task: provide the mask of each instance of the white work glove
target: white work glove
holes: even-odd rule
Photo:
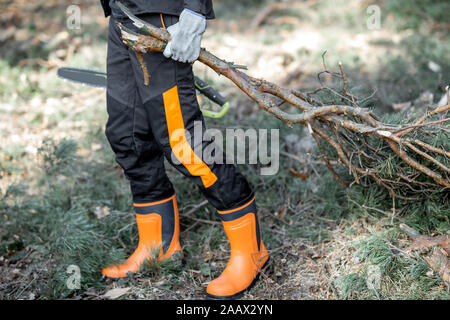
[[[166,58],[170,58],[184,63],[188,62],[189,63],[194,62],[198,58],[200,53],[202,36],[206,29],[206,20],[204,16],[188,9],[184,9],[181,14],[177,23],[167,28],[167,29],[171,36],[171,40],[167,45],[163,53]]]

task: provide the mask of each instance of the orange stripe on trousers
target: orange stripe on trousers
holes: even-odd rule
[[[186,138],[183,118],[181,110],[177,86],[163,93],[163,97],[170,144],[173,152],[177,158],[186,168],[192,176],[199,176],[201,179],[205,188],[212,186],[217,181],[217,177],[205,163],[195,154]]]

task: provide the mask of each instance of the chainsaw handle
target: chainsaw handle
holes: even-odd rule
[[[198,90],[209,99],[220,106],[221,110],[217,112],[209,110],[202,110],[203,115],[207,117],[214,118],[218,119],[223,117],[228,111],[230,106],[228,101],[218,92],[208,84],[206,82],[195,76],[194,79],[196,89]]]

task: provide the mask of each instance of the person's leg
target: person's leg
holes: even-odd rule
[[[225,155],[219,148],[211,148],[212,140],[204,140],[203,136],[206,129],[203,117],[197,101],[193,72],[191,64],[181,63],[164,57],[162,53],[156,52],[149,52],[143,55],[149,75],[149,84],[145,86],[143,72],[137,57],[132,58],[132,64],[135,75],[140,96],[150,122],[152,132],[161,150],[167,159],[175,168],[188,177],[197,185],[211,204],[218,210],[227,210],[241,206],[253,199],[253,192],[246,179],[239,171],[235,165],[226,163]],[[204,161],[201,154],[206,149],[215,149],[216,153],[220,151],[221,163]],[[140,17],[159,27],[161,24],[159,16],[147,15]],[[177,21],[178,17],[164,15],[165,27],[169,26]],[[133,30],[133,26],[125,25]],[[194,145],[195,142],[202,145]]]
[[[227,164],[223,152],[215,147],[216,152],[221,152],[222,162],[206,163],[198,153],[210,148],[213,140],[203,141],[203,136],[205,129],[204,120],[197,101],[192,68],[190,64],[181,63],[165,58],[161,53],[151,52],[143,55],[149,74],[149,85],[143,83],[144,75],[138,59],[131,59],[136,75],[136,79],[143,79],[137,83],[144,107],[148,114],[153,134],[165,156],[172,165],[182,173],[191,179],[201,190],[210,203],[218,210],[231,245],[231,258],[222,276],[210,283],[207,290],[210,297],[229,298],[235,297],[250,287],[259,270],[268,259],[266,250],[262,241],[253,192],[246,179],[233,164]],[[177,17],[171,16],[165,16],[165,25],[169,26],[177,22]],[[148,21],[158,27],[157,21]],[[199,141],[199,145],[195,145],[194,141]],[[195,124],[201,124],[200,128]]]
[[[116,156],[117,163],[123,168],[126,176],[129,180],[136,213],[136,218],[139,234],[139,244],[133,254],[122,264],[104,268],[101,272],[106,276],[114,278],[125,277],[128,272],[136,272],[145,260],[151,260],[152,256],[156,256],[160,259],[166,258],[181,250],[178,238],[179,232],[178,211],[173,187],[165,172],[164,163],[164,156],[155,140],[149,125],[148,119],[137,91],[135,75],[132,69],[131,57],[136,54],[127,48],[121,41],[113,19],[111,19],[110,24],[108,44],[107,71],[108,76],[107,99],[108,120],[105,133]]]

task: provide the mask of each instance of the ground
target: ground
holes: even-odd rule
[[[127,288],[117,299],[203,299],[207,283],[220,274],[228,259],[228,243],[216,213],[189,181],[168,165],[167,170],[175,186],[180,207],[181,239],[185,258],[147,267],[131,278],[113,282],[100,278],[101,266],[121,260],[131,253],[138,241],[128,183],[116,162],[103,132],[107,117],[104,91],[62,81],[55,76],[57,67],[67,65],[105,70],[107,20],[96,2],[79,0],[83,22],[80,29],[67,29],[68,1],[35,1],[31,7],[24,1],[15,1],[3,12],[0,35],[0,192],[0,299],[106,299],[105,293],[115,288]],[[419,254],[407,251],[410,241],[397,226],[404,222],[429,235],[448,234],[450,210],[431,202],[411,207],[393,207],[389,195],[355,185],[345,190],[335,181],[322,162],[306,130],[292,129],[267,115],[226,79],[196,62],[195,72],[219,89],[231,101],[231,110],[224,120],[206,120],[209,128],[280,128],[281,146],[280,172],[274,176],[260,176],[257,165],[239,166],[256,191],[264,241],[271,254],[271,262],[256,285],[243,299],[450,299],[448,286],[430,269]],[[335,70],[339,61],[343,63],[351,80],[353,93],[369,97],[366,104],[380,113],[394,112],[392,105],[416,100],[426,92],[429,100],[415,107],[422,108],[439,103],[449,82],[450,67],[448,25],[432,19],[407,20],[397,6],[388,1],[284,1],[289,5],[274,12],[258,27],[251,27],[257,13],[264,9],[268,2],[246,0],[231,8],[223,1],[215,1],[217,19],[209,23],[202,45],[219,57],[248,66],[249,74],[306,91],[318,87],[317,73],[323,69],[323,63]],[[379,6],[381,14],[380,28],[369,28],[367,22],[372,12],[367,8],[374,4]],[[409,10],[436,17],[436,12],[423,11],[416,0]],[[292,168],[309,176],[305,180],[295,177],[288,172]],[[73,269],[81,272],[80,285],[73,281]]]

